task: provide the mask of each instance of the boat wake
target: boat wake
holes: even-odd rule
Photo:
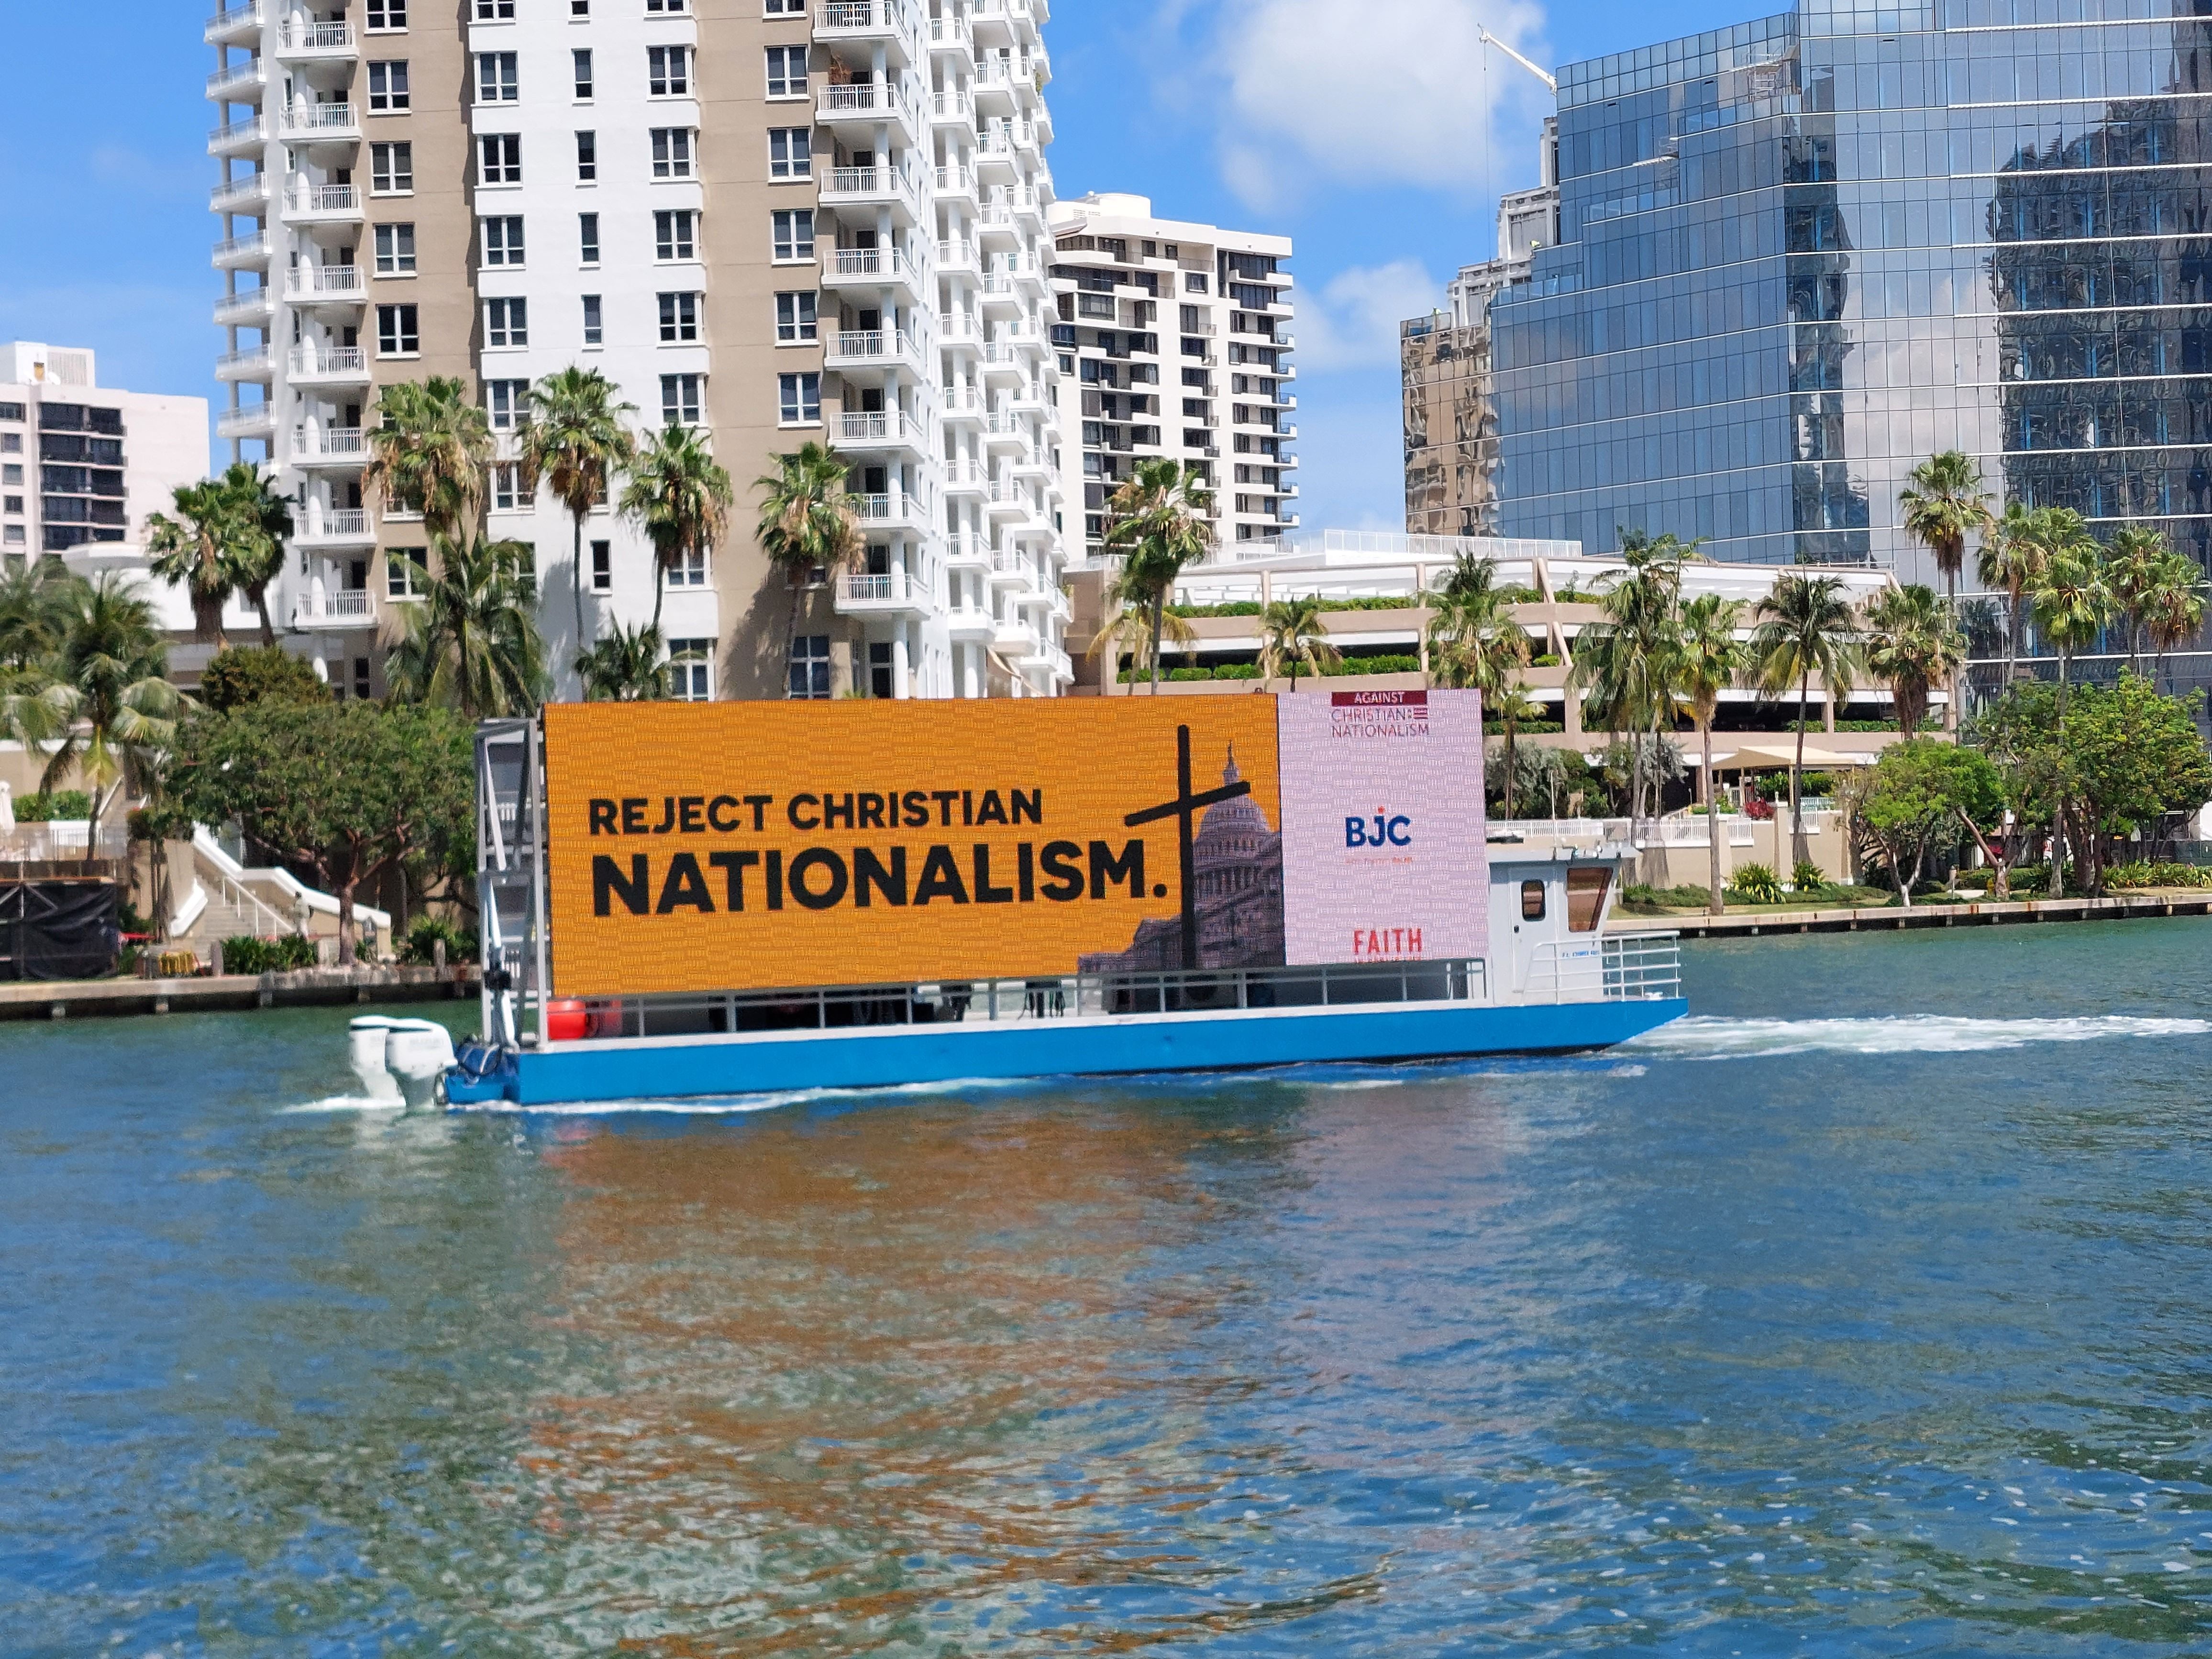
[[[316,1101],[291,1104],[279,1109],[279,1115],[299,1115],[352,1113],[399,1115],[406,1109],[404,1101],[357,1096],[336,1096]]]
[[[2191,1036],[2212,1033],[2212,1022],[2198,1018],[2115,1016],[2004,1019],[1927,1016],[1800,1020],[1688,1017],[1645,1034],[1622,1046],[1621,1054],[1685,1060],[1729,1060],[1819,1053],[1873,1055],[1984,1052],[2045,1043]]]

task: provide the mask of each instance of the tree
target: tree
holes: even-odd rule
[[[2142,622],[2154,653],[2153,684],[2161,678],[2166,654],[2199,635],[2205,617],[2204,577],[2193,559],[2181,553],[2168,553],[2141,599]]]
[[[72,580],[59,559],[44,559],[20,568],[0,570],[0,674],[27,670],[43,662],[59,641],[70,609],[68,592]]]
[[[2076,831],[2077,860],[2087,868],[2087,890],[2099,895],[2112,846],[2121,836],[2156,824],[2169,814],[2195,811],[2212,798],[2212,764],[2196,725],[2197,696],[2185,701],[2160,696],[2140,674],[2126,672],[2110,688],[2085,687],[2064,722],[2063,739]]]
[[[1584,629],[1576,641],[1574,688],[1589,690],[1589,704],[1607,731],[1648,735],[1653,741],[1630,744],[1629,814],[1632,820],[1643,817],[1646,757],[1661,754],[1656,742],[1662,721],[1669,720],[1674,708],[1673,659],[1680,609],[1682,563],[1699,556],[1697,543],[1683,544],[1670,532],[1654,538],[1632,531],[1621,537],[1625,570],[1608,580],[1599,599],[1605,620]],[[1650,777],[1656,816],[1658,779]]]
[[[629,702],[661,700],[668,694],[664,663],[665,641],[657,624],[646,623],[627,629],[617,621],[611,632],[576,655],[574,666],[582,683],[586,700]]]
[[[258,702],[319,702],[331,700],[330,689],[305,660],[275,647],[230,648],[215,654],[202,671],[198,700],[209,710],[220,714]]]
[[[1216,541],[1211,520],[1214,504],[1201,475],[1172,459],[1138,461],[1132,473],[1106,501],[1104,544],[1121,555],[1125,564],[1120,580],[1124,591],[1140,596],[1152,619],[1150,660],[1153,694],[1157,696],[1160,674],[1159,642],[1168,598],[1184,569],[1203,558]]]
[[[85,782],[91,796],[88,858],[96,846],[99,821],[126,782],[137,793],[147,793],[162,751],[173,739],[185,698],[167,680],[167,646],[149,604],[120,572],[70,585],[65,623],[52,659],[50,683],[40,699],[54,733],[40,787],[50,792],[74,769]]]
[[[1917,465],[1909,476],[1907,487],[1900,492],[1901,525],[1906,534],[1929,549],[1946,583],[1946,594],[1951,609],[1955,611],[1966,539],[1976,532],[1987,532],[1993,522],[1978,465],[1962,451],[1952,450],[1936,454]],[[1943,683],[1947,686],[1946,729],[1955,732],[1960,697],[1957,675],[1963,667],[1963,657],[1950,665]]]
[[[1430,602],[1429,645],[1431,677],[1443,685],[1480,690],[1485,717],[1498,719],[1504,737],[1501,817],[1510,818],[1513,814],[1518,728],[1541,713],[1526,696],[1521,682],[1533,654],[1528,635],[1512,615],[1510,593],[1497,584],[1495,561],[1462,553]]]
[[[1087,654],[1094,658],[1106,653],[1117,677],[1121,654],[1128,654],[1133,674],[1146,675],[1152,663],[1154,641],[1153,620],[1149,612],[1150,593],[1132,584],[1132,565],[1125,561],[1106,580],[1103,592],[1106,618],[1089,644]],[[1169,608],[1159,617],[1162,641],[1188,646],[1197,636],[1189,622]]]
[[[635,412],[635,406],[620,400],[617,388],[601,371],[571,366],[541,378],[532,388],[528,408],[516,427],[517,448],[527,488],[534,490],[541,478],[568,509],[572,518],[572,587],[577,646],[581,652],[586,638],[582,604],[582,528],[586,516],[609,495],[613,477],[631,465],[636,443],[621,417]]]
[[[2064,509],[2052,509],[2073,521],[2070,526],[2053,518],[2053,526],[2063,538],[2046,546],[2046,556],[2029,595],[2038,627],[2057,649],[2059,659],[2059,721],[2063,732],[2071,658],[2094,642],[2114,611],[2114,599],[2101,549],[2087,534],[2078,516]]]
[[[733,493],[728,473],[714,461],[698,429],[671,424],[644,447],[634,461],[631,480],[621,500],[622,512],[639,520],[655,551],[653,629],[658,631],[669,570],[695,556],[706,557],[726,533]]]
[[[1341,666],[1341,654],[1329,641],[1321,621],[1325,606],[1321,598],[1310,595],[1271,602],[1262,611],[1259,670],[1262,680],[1280,677],[1287,667],[1293,693],[1301,665],[1316,678]]]
[[[2045,555],[2040,527],[2033,513],[2021,503],[2014,501],[1983,536],[1978,563],[1978,575],[1984,588],[2007,593],[2005,684],[2008,688],[2013,681],[2018,656],[2025,596],[2039,573]]]
[[[166,779],[172,799],[197,822],[238,821],[248,840],[339,900],[339,963],[356,960],[356,893],[388,871],[418,857],[437,861],[474,835],[474,784],[471,726],[445,709],[356,702],[316,704],[263,702],[186,722]]]
[[[528,547],[511,541],[465,543],[442,538],[433,544],[438,564],[422,601],[407,607],[404,635],[387,657],[387,676],[395,696],[404,701],[436,702],[456,708],[471,720],[526,713],[535,708],[545,690],[544,648],[534,619],[536,592]]]
[[[2050,682],[2030,680],[2012,683],[2002,696],[1984,711],[1969,734],[1970,740],[1996,768],[2010,821],[1995,836],[1984,836],[1984,846],[1996,868],[1996,897],[2009,897],[2009,867],[2020,862],[2032,837],[2049,834],[2054,862],[2061,861],[2057,823],[2069,787],[2066,759],[2058,738],[2057,687]]]
[[[1724,912],[1721,828],[1714,775],[1712,727],[1721,693],[1733,687],[1750,664],[1749,647],[1736,636],[1745,605],[1711,593],[1695,599],[1683,607],[1673,657],[1675,691],[1687,704],[1700,735],[1703,752],[1703,781],[1709,842],[1710,912],[1717,916]]]
[[[1846,696],[1862,660],[1856,622],[1840,578],[1788,572],[1778,578],[1773,590],[1759,602],[1756,613],[1760,620],[1751,641],[1756,678],[1771,695],[1784,693],[1794,684],[1799,694],[1796,743],[1790,775],[1790,802],[1795,861],[1807,858],[1802,814],[1802,787],[1810,681],[1817,674],[1836,700]]]
[[[235,492],[223,479],[175,486],[172,493],[173,514],[149,513],[144,529],[149,569],[155,577],[185,589],[193,613],[196,641],[227,646],[222,611],[240,586],[248,532]]]
[[[397,504],[421,513],[431,537],[456,542],[471,535],[482,509],[487,471],[493,456],[493,440],[485,411],[471,400],[466,381],[458,378],[433,376],[422,382],[404,381],[383,386],[377,396],[381,421],[368,433],[370,457],[363,483],[383,501],[387,513]]]
[[[1908,904],[1930,853],[1955,845],[1965,833],[1981,838],[1984,826],[1994,823],[2002,811],[2002,793],[1996,768],[1982,754],[1948,743],[1915,738],[1886,750],[1875,765],[1856,808],[1858,830],[1881,854],[1900,905]]]
[[[257,611],[264,647],[273,647],[276,638],[267,602],[268,591],[284,574],[287,543],[295,529],[289,502],[272,488],[270,481],[254,463],[234,462],[221,481],[237,510],[238,538],[234,568],[239,586]]]
[[[796,636],[802,590],[817,568],[834,577],[851,562],[860,545],[856,500],[847,489],[847,465],[823,444],[809,441],[796,452],[774,456],[776,470],[755,480],[754,488],[763,494],[756,537],[772,566],[782,574],[792,593],[786,655]]]
[[[2124,624],[2129,667],[2136,666],[2150,599],[2172,550],[2163,534],[2148,525],[2124,524],[2112,537],[2106,551],[2106,570],[2113,610]]]
[[[1865,664],[1870,674],[1890,687],[1902,734],[1911,739],[1927,713],[1931,689],[1937,684],[1954,685],[1954,675],[1965,660],[1965,641],[1955,624],[1952,610],[1929,587],[1916,584],[1885,592],[1865,608],[1865,620],[1869,631],[1864,645]]]

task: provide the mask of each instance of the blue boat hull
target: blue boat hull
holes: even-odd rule
[[[1085,1021],[900,1026],[726,1036],[679,1036],[571,1042],[502,1057],[506,1063],[482,1077],[458,1071],[447,1079],[447,1100],[456,1105],[506,1101],[526,1107],[610,1101],[892,1086],[970,1079],[1219,1070],[1312,1062],[1416,1060],[1486,1054],[1574,1052],[1608,1048],[1683,1016],[1686,1002],[1673,999],[1494,1007],[1461,1005],[1276,1011],[1262,1015],[1169,1014]]]

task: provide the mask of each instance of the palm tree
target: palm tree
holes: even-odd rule
[[[763,493],[756,537],[773,567],[783,574],[792,594],[786,655],[796,636],[802,590],[816,568],[835,575],[854,558],[860,544],[856,502],[847,489],[848,465],[823,444],[809,441],[796,452],[774,456],[776,471],[755,480],[754,488]]]
[[[1982,539],[1978,562],[1978,577],[1986,591],[2002,591],[2008,595],[2005,684],[2009,687],[2016,672],[2024,598],[2039,570],[2044,556],[2041,526],[2034,512],[2017,501],[2008,503],[2002,518],[1994,520]]]
[[[1341,666],[1341,654],[1329,641],[1320,621],[1325,607],[1321,599],[1311,595],[1273,602],[1265,607],[1261,617],[1261,641],[1258,662],[1261,680],[1280,677],[1287,667],[1293,693],[1300,665],[1316,678]]]
[[[541,378],[531,390],[528,407],[517,426],[518,453],[526,488],[534,490],[541,477],[569,511],[572,520],[572,587],[577,643],[581,652],[585,637],[581,592],[583,522],[592,508],[607,498],[613,476],[630,465],[636,443],[621,419],[636,408],[619,399],[617,387],[599,369],[585,370],[574,365]]]
[[[258,612],[264,648],[275,647],[276,638],[267,605],[267,591],[284,573],[286,545],[295,529],[289,502],[274,489],[256,464],[240,461],[232,464],[220,481],[236,505],[240,529],[236,562],[237,582]]]
[[[2204,575],[2192,558],[2181,553],[2168,553],[2142,599],[2143,623],[2154,653],[2153,683],[2154,686],[2161,677],[2164,656],[2199,635],[2205,616]]]
[[[2107,544],[2106,572],[2114,606],[2124,625],[2127,659],[2131,669],[2137,665],[2147,617],[2148,603],[2165,562],[2172,551],[2164,535],[2151,526],[2131,523],[2119,527]]]
[[[193,612],[195,640],[222,647],[228,644],[222,624],[222,610],[239,586],[247,531],[235,492],[223,479],[174,487],[173,493],[173,515],[157,511],[149,514],[144,529],[149,569],[158,579],[185,588]]]
[[[1512,615],[1510,600],[1497,583],[1495,561],[1462,554],[1431,601],[1430,653],[1432,677],[1445,685],[1478,690],[1485,715],[1498,718],[1504,736],[1501,817],[1511,817],[1517,762],[1516,747],[1518,726],[1541,714],[1522,689],[1522,678],[1533,656],[1529,637]]]
[[[1158,695],[1160,671],[1159,641],[1168,599],[1184,569],[1203,558],[1214,544],[1213,501],[1201,474],[1171,459],[1141,460],[1106,502],[1104,544],[1123,554],[1125,562],[1120,581],[1127,591],[1141,596],[1152,620],[1150,659],[1153,694]]]
[[[363,483],[380,497],[387,513],[395,502],[422,514],[430,536],[455,541],[476,524],[483,501],[486,473],[493,455],[493,440],[485,411],[471,400],[466,383],[459,378],[434,376],[422,382],[399,382],[381,387],[377,397],[382,421],[368,433],[370,457]]]
[[[2058,725],[2063,733],[2071,658],[2094,642],[2115,611],[2116,600],[2101,547],[2085,533],[2051,552],[2029,597],[2039,628],[2057,649],[2059,663]]]
[[[655,592],[652,626],[658,631],[668,571],[695,556],[705,557],[726,532],[729,509],[735,496],[728,473],[715,462],[698,429],[672,424],[646,444],[635,460],[630,482],[621,500],[621,511],[640,521],[655,550]]]
[[[1933,686],[1949,683],[1966,657],[1965,641],[1945,601],[1926,586],[1916,584],[1886,592],[1865,608],[1865,620],[1869,632],[1863,648],[1869,673],[1890,687],[1902,735],[1911,740],[1926,714]]]
[[[1604,729],[1630,735],[1629,794],[1632,822],[1643,816],[1647,755],[1656,760],[1658,727],[1674,709],[1672,660],[1680,602],[1681,567],[1687,559],[1702,559],[1696,543],[1682,544],[1669,532],[1654,538],[1640,532],[1627,532],[1621,536],[1625,571],[1609,579],[1598,599],[1606,620],[1584,629],[1577,640],[1572,696],[1586,689]],[[1660,779],[1651,777],[1655,796]]]
[[[1759,602],[1756,613],[1760,619],[1751,642],[1756,677],[1769,695],[1783,693],[1795,682],[1798,693],[1797,744],[1790,778],[1795,861],[1806,857],[1802,813],[1802,781],[1811,678],[1818,673],[1834,700],[1848,693],[1861,659],[1856,618],[1840,578],[1792,572],[1779,576],[1771,592]]]
[[[1737,635],[1745,603],[1706,593],[1683,605],[1673,657],[1674,689],[1689,710],[1702,738],[1704,781],[1710,857],[1710,913],[1717,915],[1724,912],[1721,835],[1712,749],[1712,727],[1721,693],[1732,688],[1750,664],[1750,649]]]
[[[73,769],[87,785],[91,797],[87,859],[97,851],[99,820],[126,783],[137,793],[150,791],[161,755],[174,737],[177,714],[186,700],[167,680],[167,647],[150,605],[120,572],[69,585],[62,634],[52,656],[52,683],[43,701],[52,713],[55,739],[48,754],[40,788],[52,792]]]
[[[1106,609],[1106,618],[1091,641],[1086,654],[1093,658],[1106,653],[1117,676],[1121,656],[1125,653],[1131,659],[1132,672],[1143,676],[1149,671],[1154,639],[1149,592],[1139,592],[1131,583],[1132,565],[1125,562],[1105,584],[1102,595]],[[1168,609],[1159,617],[1162,644],[1189,645],[1197,636],[1188,621]]]
[[[445,703],[471,719],[529,713],[535,708],[545,689],[544,648],[533,617],[537,595],[526,545],[509,541],[467,543],[441,536],[433,544],[437,568],[422,602],[406,606],[405,633],[387,658],[387,676],[395,696],[404,700]]]
[[[626,629],[617,620],[611,632],[576,655],[574,665],[582,683],[586,700],[629,702],[661,700],[668,694],[664,665],[665,642],[657,624],[643,624]]]
[[[1958,584],[1968,536],[1978,531],[1985,532],[1993,522],[1978,465],[1962,451],[1952,450],[1936,454],[1917,465],[1908,477],[1908,487],[1900,491],[1901,525],[1906,534],[1929,550],[1946,583],[1946,593],[1952,610],[1956,610]],[[1960,697],[1956,675],[1963,665],[1963,658],[1947,683],[1946,730],[1956,732]]]
[[[42,663],[58,642],[65,621],[70,579],[58,559],[50,559],[0,573],[0,673],[25,671]]]

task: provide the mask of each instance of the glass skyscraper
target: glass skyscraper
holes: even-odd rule
[[[1779,562],[1893,562],[1908,579],[1933,579],[1925,555],[1898,530],[1897,494],[1913,464],[1952,447],[1978,455],[1993,495],[2080,509],[2103,533],[2121,520],[2154,521],[2203,563],[2212,551],[2212,0],[1945,0],[1854,11],[1808,2],[1796,11],[1562,69],[1559,87],[1561,245],[1537,253],[1529,281],[1495,297],[1490,311],[1504,475],[1499,532],[1613,546],[1621,527],[1704,537],[1714,557]]]

